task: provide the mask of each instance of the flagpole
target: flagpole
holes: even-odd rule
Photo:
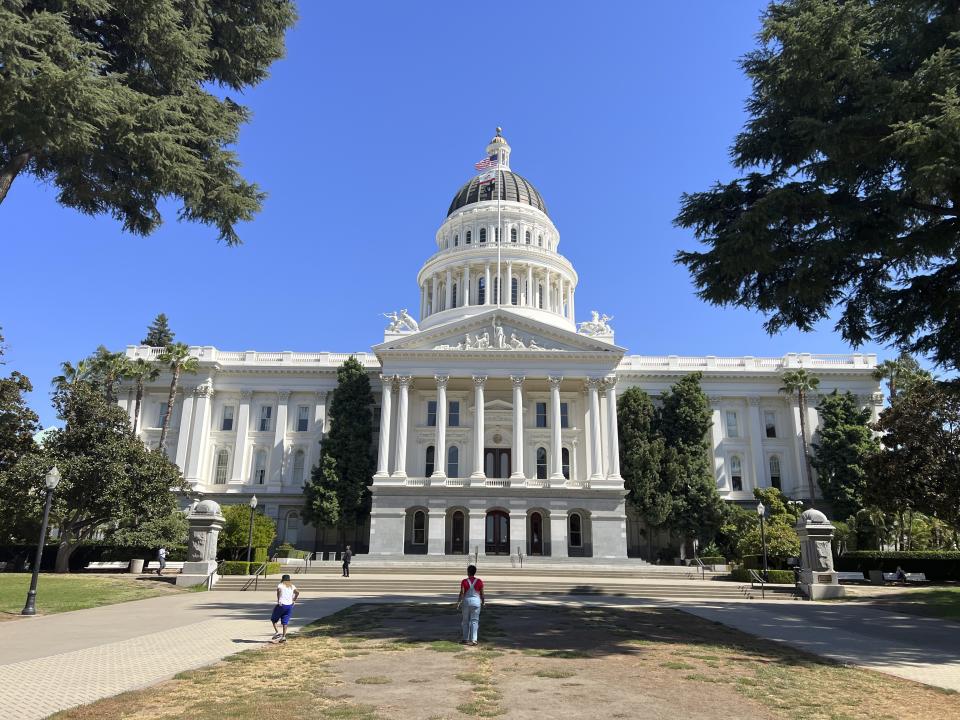
[[[501,151],[498,146],[497,153],[496,180],[495,184],[497,196],[497,214],[498,220],[495,238],[497,245],[497,291],[496,298],[498,308],[501,303],[502,286],[501,275],[501,245],[502,241],[501,222],[501,211],[500,190],[499,186],[500,182],[500,165]]]

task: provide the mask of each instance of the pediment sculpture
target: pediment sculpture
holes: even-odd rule
[[[504,350],[508,351],[517,350],[552,351],[559,351],[561,348],[550,348],[542,346],[534,336],[520,336],[515,330],[511,330],[508,338],[505,330],[498,320],[494,320],[490,330],[479,331],[475,333],[467,332],[463,340],[455,345],[447,344],[441,344],[434,346],[434,350]]]
[[[580,327],[578,333],[591,337],[598,336],[612,336],[614,331],[609,323],[614,317],[604,314],[602,315],[595,310],[591,312],[591,320],[579,323]]]
[[[386,330],[387,333],[406,333],[419,331],[419,326],[415,319],[410,315],[407,309],[403,309],[398,312],[391,312],[382,314],[390,321]]]

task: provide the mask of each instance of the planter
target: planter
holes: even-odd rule
[[[871,585],[885,585],[885,581],[883,575],[883,570],[870,570],[868,573],[869,581]]]
[[[132,574],[142,574],[144,566],[144,560],[141,558],[133,558],[129,562],[128,572]]]

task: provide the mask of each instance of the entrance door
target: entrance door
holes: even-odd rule
[[[508,448],[486,448],[484,456],[484,467],[486,478],[509,478],[511,473],[511,450]]]
[[[485,551],[487,555],[506,555],[510,553],[509,546],[509,517],[507,513],[502,511],[490,511],[486,517],[486,528]]]
[[[464,514],[459,511],[455,511],[452,517],[452,537],[451,550],[452,554],[465,554],[465,521]]]
[[[533,512],[530,517],[530,555],[543,555],[543,526],[542,515],[538,512]]]

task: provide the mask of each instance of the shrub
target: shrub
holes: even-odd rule
[[[770,569],[768,572],[768,582],[780,584],[793,584],[795,581],[795,576],[792,570],[784,570]],[[731,573],[731,577],[734,581],[750,583],[752,580],[749,569],[745,568],[735,568]],[[762,570],[758,570],[762,577]]]
[[[221,575],[249,575],[259,567],[263,563],[255,562],[248,563],[245,561],[224,561],[221,566]],[[281,573],[281,567],[279,563],[273,562],[267,563],[266,572],[267,575],[275,575]]]
[[[721,556],[705,556],[700,558],[701,562],[702,562],[706,565],[715,565],[726,564],[726,559]]]
[[[836,569],[840,571],[851,571],[868,572],[872,570],[882,570],[886,572],[894,572],[899,565],[905,572],[922,573],[930,580],[960,580],[960,551],[857,551],[845,553],[836,560]]]

